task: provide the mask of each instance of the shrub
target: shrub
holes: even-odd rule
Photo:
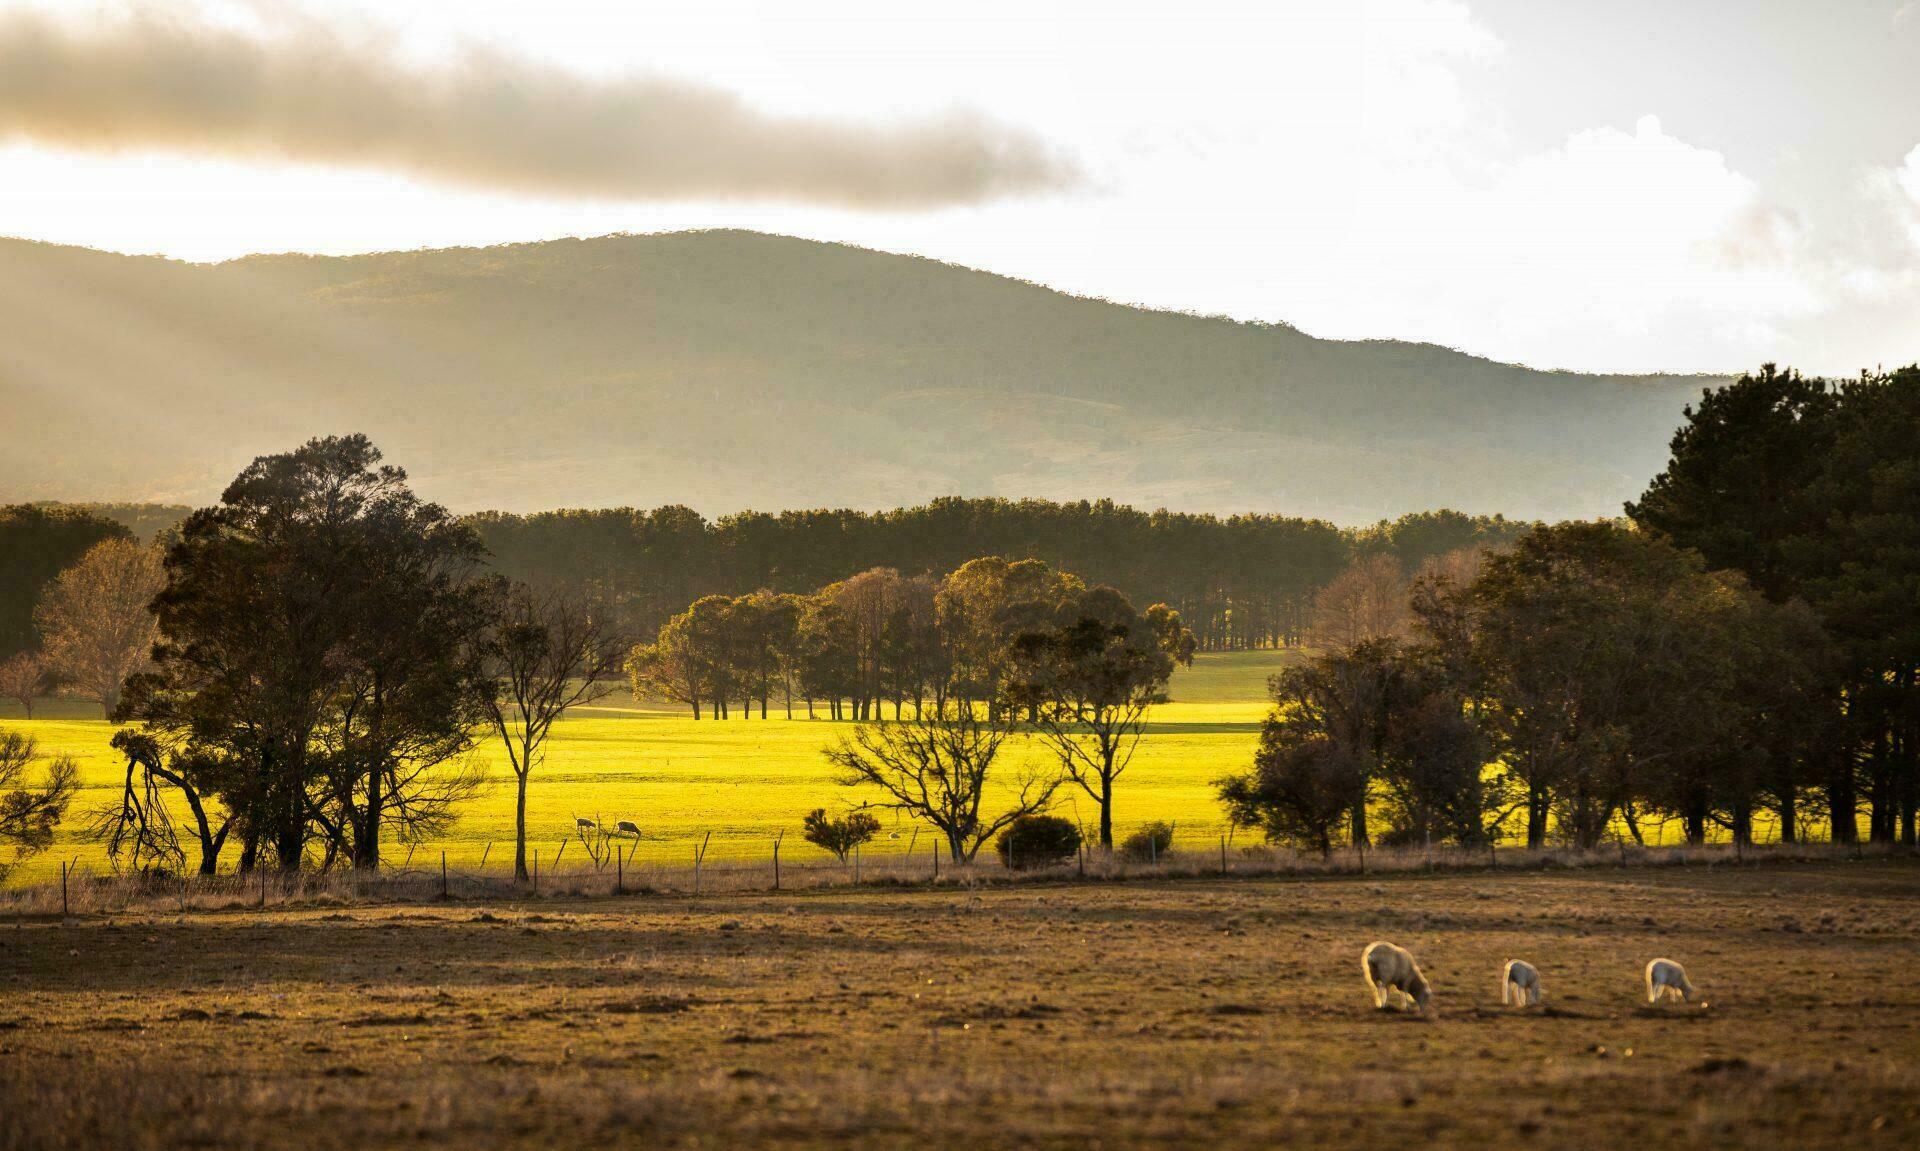
[[[803,836],[806,841],[832,853],[843,863],[855,848],[873,839],[881,829],[881,822],[871,814],[863,811],[853,811],[838,819],[828,817],[824,807],[810,812],[803,820]]]
[[[1053,866],[1074,857],[1083,841],[1077,826],[1067,819],[1046,815],[1029,815],[1018,818],[1005,829],[996,840],[995,847],[1003,862],[1011,868],[1023,870]]]
[[[1124,840],[1119,847],[1119,853],[1123,859],[1132,862],[1152,862],[1165,857],[1171,846],[1174,836],[1174,825],[1161,821],[1155,821],[1147,824]]]

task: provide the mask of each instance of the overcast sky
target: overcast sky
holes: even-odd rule
[[[1734,371],[1769,359],[1842,374],[1920,358],[1920,0],[1186,0],[1180,3],[892,2],[480,0],[427,4],[216,3],[116,4],[0,1],[0,233],[200,260],[282,249],[334,253],[701,227],[745,227],[913,252],[1122,301],[1290,323],[1319,336],[1421,339],[1537,366],[1609,370]]]

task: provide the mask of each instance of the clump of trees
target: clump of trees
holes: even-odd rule
[[[771,697],[791,716],[799,699],[808,715],[850,719],[869,725],[836,744],[829,757],[853,779],[871,784],[887,797],[876,804],[912,813],[941,831],[957,859],[966,859],[1010,821],[1043,809],[1062,785],[1080,787],[1098,806],[1101,844],[1111,847],[1115,790],[1176,667],[1192,660],[1197,641],[1176,612],[1162,604],[1140,611],[1116,589],[1090,586],[1039,561],[983,557],[965,563],[944,578],[908,577],[889,569],[869,570],[805,596],[759,592],[739,597],[707,596],[664,623],[653,641],[633,648],[625,664],[634,693],[689,705],[694,717],[767,716]],[[981,813],[987,779],[1002,743],[1017,730],[1031,733],[1053,752],[1058,770],[1024,781],[1013,807],[987,820]]]
[[[163,581],[152,599],[152,666],[127,676],[115,718],[136,725],[114,739],[128,766],[120,800],[94,826],[116,859],[135,867],[180,866],[187,858],[169,801],[191,813],[202,872],[212,872],[227,841],[239,843],[239,867],[377,866],[386,840],[415,841],[443,830],[482,782],[468,755],[482,732],[501,738],[524,791],[555,719],[595,691],[622,648],[589,612],[567,600],[505,585],[483,568],[484,550],[473,527],[418,497],[364,436],[316,439],[291,452],[259,458],[236,478],[217,505],[189,515],[163,558]],[[48,599],[47,619],[113,614],[151,580],[142,557],[114,545],[78,570],[75,593]],[[524,813],[516,857],[524,860]]]
[[[1627,512],[1639,525],[1700,553],[1709,565],[1740,572],[1772,604],[1804,604],[1831,646],[1831,662],[1813,671],[1830,722],[1815,739],[1821,754],[1803,787],[1821,801],[1834,839],[1852,843],[1862,814],[1871,841],[1916,844],[1920,809],[1920,513],[1920,365],[1834,382],[1768,366],[1728,387],[1705,393],[1673,440],[1671,461]]]
[[[47,585],[97,544],[109,540],[132,540],[132,532],[118,523],[81,508],[21,504],[0,506],[0,660],[39,649],[33,611]]]
[[[1601,522],[1538,527],[1510,549],[1486,555],[1469,583],[1431,572],[1409,592],[1410,632],[1328,649],[1274,678],[1274,701],[1252,772],[1223,781],[1220,791],[1234,821],[1323,854],[1340,844],[1442,842],[1482,846],[1516,818],[1530,847],[1544,845],[1553,831],[1578,847],[1595,847],[1617,826],[1640,840],[1648,817],[1679,818],[1690,841],[1701,841],[1713,823],[1750,842],[1757,809],[1769,802],[1790,813],[1813,755],[1823,641],[1801,608],[1768,603],[1736,573],[1708,572],[1699,556],[1628,525]]]
[[[1703,842],[1716,827],[1745,844],[1764,818],[1789,842],[1803,836],[1817,806],[1835,842],[1852,842],[1862,813],[1874,841],[1913,843],[1920,790],[1920,471],[1920,367],[1835,384],[1769,368],[1704,396],[1674,440],[1672,461],[1623,521],[1536,526],[1506,547],[1449,553],[1429,560],[1391,603],[1392,570],[1370,557],[1328,584],[1315,606],[1320,652],[1273,680],[1274,705],[1251,770],[1219,784],[1233,821],[1316,851],[1376,841],[1482,843],[1515,823],[1531,847],[1556,838],[1590,849],[1615,834],[1643,841],[1650,821],[1677,822],[1687,842]]]

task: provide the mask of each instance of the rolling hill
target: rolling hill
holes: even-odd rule
[[[367,431],[429,496],[462,510],[685,503],[712,514],[745,507],[900,506],[943,494],[1084,497],[1187,510],[1290,512],[1354,523],[1440,505],[1533,518],[1614,514],[1662,463],[1668,436],[1703,379],[1540,372],[1424,344],[1322,341],[1293,329],[1127,307],[923,259],[755,233],[697,232],[345,257],[257,256],[208,266],[6,239],[0,247],[0,499],[209,500],[247,459],[325,432]]]

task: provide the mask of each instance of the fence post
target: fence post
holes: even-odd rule
[[[442,899],[449,898],[450,894],[446,851],[443,849],[441,853],[442,857]]]
[[[615,849],[616,867],[616,876],[615,895],[623,894],[624,888],[624,855],[617,844]]]
[[[483,851],[483,855],[479,865],[480,869],[484,867],[491,849],[491,840],[488,840]]]
[[[774,891],[781,891],[780,849],[781,841],[778,836],[774,845],[773,853]]]
[[[535,849],[534,854],[532,874],[532,892],[537,895],[538,891],[539,875],[539,850]]]
[[[1085,875],[1085,869],[1084,864],[1086,852],[1084,846],[1078,846],[1076,849],[1077,867],[1078,877],[1084,879]]]
[[[1489,862],[1490,870],[1497,870],[1497,842],[1490,839],[1489,846]]]
[[[861,879],[861,861],[862,855],[859,844],[856,844],[854,848],[854,856],[853,883],[856,887],[860,885]]]
[[[933,869],[932,882],[937,884],[939,873],[940,856],[939,855],[939,846],[936,841],[932,846]]]
[[[1224,834],[1220,838],[1220,870],[1223,877],[1228,874],[1228,870],[1226,848],[1226,838]]]
[[[68,864],[62,860],[61,865],[62,887],[62,909],[63,919],[69,917],[68,878]]]

